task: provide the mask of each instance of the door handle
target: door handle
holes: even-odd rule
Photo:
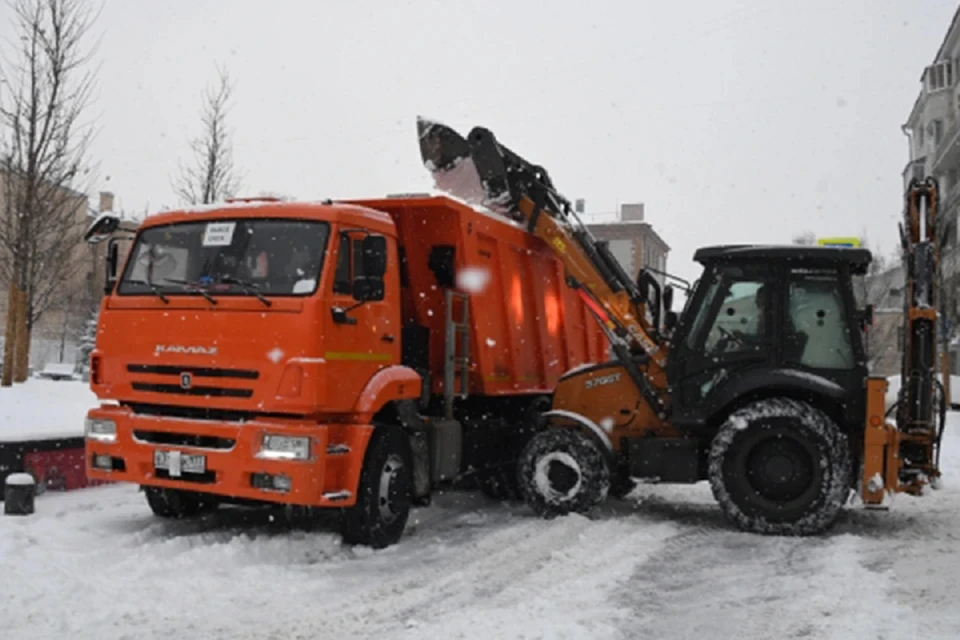
[[[385,334],[380,338],[384,341],[390,343],[394,342],[395,339],[393,335],[389,334]]]

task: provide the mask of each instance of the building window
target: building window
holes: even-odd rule
[[[933,120],[928,125],[928,135],[934,145],[939,145],[942,139],[943,131],[943,124],[941,120]]]
[[[951,60],[946,60],[927,67],[925,71],[924,78],[928,91],[939,91],[953,86],[953,64]]]

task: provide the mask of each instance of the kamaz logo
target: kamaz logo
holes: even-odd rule
[[[598,386],[613,384],[619,381],[621,376],[620,372],[608,375],[590,379],[585,382],[585,389],[592,389]]]
[[[168,353],[206,355],[215,355],[217,352],[217,347],[208,347],[189,345],[190,346],[180,345],[165,345],[157,344],[155,347],[155,354]]]

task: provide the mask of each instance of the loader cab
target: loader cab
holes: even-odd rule
[[[694,257],[705,269],[679,320],[671,342],[668,376],[673,392],[673,421],[679,426],[706,427],[743,399],[774,392],[825,403],[840,422],[851,424],[862,422],[864,396],[862,383],[867,374],[861,324],[852,286],[852,276],[864,274],[872,256],[866,249],[807,247],[724,246],[700,249]]]

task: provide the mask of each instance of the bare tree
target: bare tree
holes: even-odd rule
[[[82,253],[79,249],[88,199],[78,184],[90,176],[87,155],[93,132],[92,124],[83,120],[92,91],[95,73],[88,67],[95,47],[86,50],[85,43],[95,18],[88,3],[83,0],[16,0],[12,6],[18,45],[11,62],[0,69],[0,82],[8,88],[0,97],[0,138],[3,147],[0,162],[4,204],[0,216],[0,277],[10,287],[5,345],[3,383],[9,386],[11,373],[18,382],[26,378],[31,330],[70,282]]]
[[[232,160],[232,136],[227,125],[227,116],[233,85],[226,70],[218,68],[218,78],[215,84],[209,87],[204,94],[201,112],[202,134],[189,143],[193,154],[192,165],[185,167],[181,164],[180,173],[173,185],[176,194],[185,204],[207,204],[217,202],[235,195],[239,185]]]

